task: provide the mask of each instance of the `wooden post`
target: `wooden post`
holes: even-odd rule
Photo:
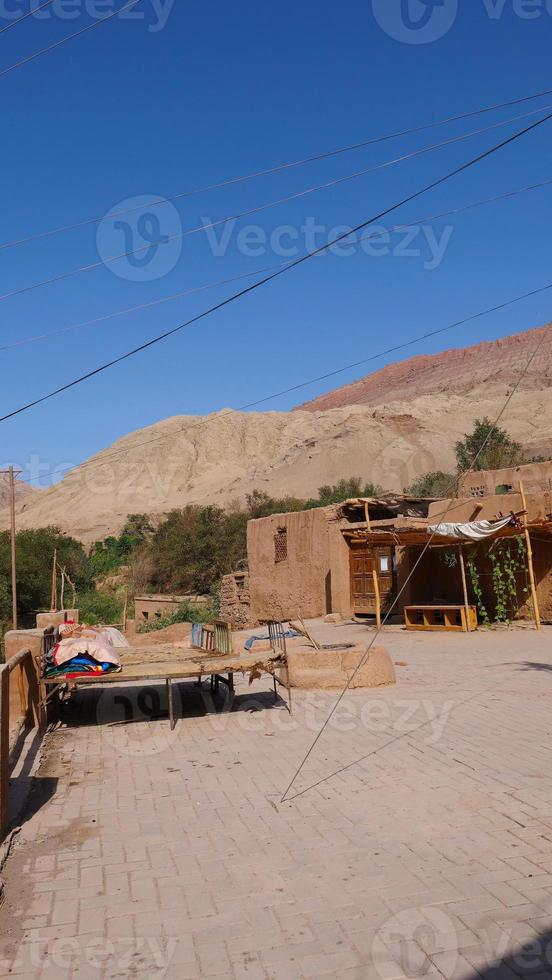
[[[128,591],[125,595],[125,598],[123,612],[123,621],[122,625],[123,629],[123,633],[125,633],[127,628],[127,623],[128,601]]]
[[[9,765],[9,670],[5,667],[0,669],[0,843],[3,839],[8,825]]]
[[[522,501],[522,505],[525,512],[524,518],[525,532],[525,537],[527,552],[528,566],[531,588],[533,608],[534,612],[536,629],[540,631],[541,627],[540,609],[538,601],[534,571],[532,548],[529,531],[527,524],[528,523],[527,506],[523,481],[520,481],[519,488]]]
[[[369,512],[369,503],[366,499],[364,502],[365,518],[368,528],[368,530],[371,530],[371,524]]]
[[[51,602],[50,611],[57,611],[57,550],[55,548],[53,558],[52,574],[51,597]]]
[[[13,464],[9,469],[10,491],[11,532],[11,568],[12,590],[12,611],[13,629],[17,630],[18,621],[17,614],[17,582],[16,559],[16,533],[15,510],[15,476]]]
[[[471,619],[468,594],[466,574],[464,558],[462,546],[458,545],[458,550],[460,565],[462,580],[464,601],[466,622],[466,628],[467,632],[471,632]]]
[[[372,569],[374,589],[376,604],[376,618],[377,628],[380,629],[381,627],[381,606],[379,584],[378,577],[376,569]]]

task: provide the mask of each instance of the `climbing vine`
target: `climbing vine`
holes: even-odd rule
[[[510,546],[510,542],[505,540],[498,541],[489,552],[492,569],[493,586],[495,597],[495,614],[497,622],[510,623],[517,606],[517,598],[518,592],[516,574],[525,568],[526,544],[520,537],[517,541],[517,550]],[[523,590],[527,594],[527,587]]]
[[[476,562],[476,552],[474,548],[470,553],[467,560],[467,566],[469,573],[473,590],[475,595],[478,610],[479,618],[483,625],[490,625],[490,618],[484,603],[484,598]]]
[[[494,618],[496,622],[510,624],[518,604],[518,594],[517,575],[525,569],[527,552],[525,542],[519,537],[514,543],[504,539],[495,542],[489,551],[488,556],[491,566],[491,574],[494,599]],[[473,549],[468,558],[467,564],[481,622],[485,625],[490,625],[490,617],[484,602],[484,597],[477,562],[478,550]],[[525,596],[528,592],[526,585],[523,590]]]

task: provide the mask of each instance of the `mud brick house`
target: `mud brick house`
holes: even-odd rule
[[[401,617],[405,606],[418,603],[463,602],[463,590],[455,556],[459,541],[438,537],[431,540],[427,529],[443,521],[465,523],[496,520],[510,514],[524,514],[531,544],[536,593],[542,621],[552,621],[552,489],[539,489],[524,496],[519,492],[504,492],[509,486],[503,472],[498,470],[500,483],[495,484],[496,474],[477,473],[478,487],[493,486],[493,495],[470,494],[468,486],[464,487],[465,496],[454,500],[423,500],[400,496],[385,499],[355,500],[319,509],[272,516],[248,522],[250,621],[254,623],[270,618],[316,617],[332,612],[345,616],[375,616],[378,591],[381,613],[385,614],[394,604],[394,612]],[[465,546],[465,555],[477,555],[481,590],[492,615],[492,562],[487,553],[495,540]],[[530,604],[526,558],[517,571],[514,618],[534,618]],[[521,523],[519,528],[507,528],[500,533],[514,542],[526,535]],[[473,584],[469,582],[470,602],[476,604]]]
[[[382,610],[389,606],[401,585],[402,567],[398,560],[394,541],[374,548],[349,537],[355,532],[372,527],[381,520],[415,526],[426,519],[431,501],[401,495],[382,499],[354,499],[341,504],[299,512],[277,515],[250,521],[248,527],[249,588],[251,603],[250,619],[253,623],[270,618],[314,617],[337,611],[344,616],[376,614],[374,571],[377,573]]]

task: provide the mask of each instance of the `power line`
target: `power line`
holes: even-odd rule
[[[365,662],[382,630],[408,586],[412,578],[448,515],[452,512],[455,506],[452,499],[442,520],[438,523],[432,533],[381,623],[377,628],[366,650],[331,709],[328,715],[308,749],[281,798],[282,803],[289,799],[293,800],[309,791],[315,786],[310,786],[288,799],[288,794],[305,765],[347,692],[352,682]],[[460,473],[458,479],[473,471],[477,462],[487,445],[522,382],[544,341],[544,332],[524,367],[520,372],[518,379],[514,387],[507,397],[500,411],[483,442],[474,456],[470,465]],[[315,785],[332,778],[333,773],[323,780],[318,780]]]
[[[55,0],[44,0],[44,2],[12,21],[7,25],[0,29],[0,34],[6,32],[37,13],[44,8],[50,5]]]
[[[258,171],[177,193],[171,196],[149,203],[148,207],[152,208],[180,199],[197,195],[261,177],[275,174],[285,170],[299,167],[370,146],[452,123],[538,99],[552,94],[552,88],[531,95],[484,107],[457,115],[444,118],[433,122],[375,137],[327,151],[298,160],[289,162]],[[99,215],[4,243],[0,243],[0,250],[30,243],[48,237],[74,230],[103,220],[105,216],[104,212]],[[111,217],[119,217],[142,209],[143,205],[137,205],[111,213]]]
[[[124,11],[133,8],[143,0],[130,0],[117,10],[103,17],[96,19],[92,23],[46,47],[22,59],[8,67],[0,71],[0,78],[6,75],[16,69],[57,48],[71,40],[89,31],[98,26],[102,23],[119,15]]]
[[[516,296],[493,306],[477,312],[445,326],[416,336],[402,343],[380,351],[365,358],[337,368],[318,376],[229,410],[212,415],[199,421],[196,428],[200,428],[216,419],[218,420],[232,415],[236,412],[244,412],[267,402],[336,376],[345,372],[398,352],[430,338],[452,330],[483,317],[507,308],[517,303],[552,289],[552,282],[546,285]],[[172,437],[174,432],[158,435],[134,444],[131,449],[120,449],[110,453],[102,453],[99,459],[80,464],[79,470],[90,467],[99,466],[149,445]],[[57,471],[62,474],[76,470],[75,465]],[[184,431],[189,427],[183,424],[176,431]],[[26,482],[35,482],[41,478],[37,477],[28,479]]]
[[[441,177],[374,216],[362,222],[352,229],[336,237],[330,242],[295,260],[289,265],[259,280],[179,325],[161,334],[46,394],[25,404],[1,417],[0,422],[10,419],[68,390],[141,352],[174,335],[193,323],[197,322],[272,281],[324,251],[331,246],[349,237],[382,218],[463,172],[539,127],[552,118],[552,113],[521,130]]]
[[[39,288],[55,284],[78,275],[104,267],[109,263],[140,254],[154,247],[162,247],[174,241],[215,228],[230,221],[235,221],[304,197],[321,190],[325,190],[343,183],[409,160],[433,151],[487,132],[552,108],[551,105],[491,125],[420,149],[367,168],[307,188],[282,198],[276,199],[234,214],[228,215],[207,224],[203,224],[159,239],[138,247],[62,273],[44,280],[24,286],[0,295],[0,302],[31,292]]]
[[[104,322],[110,319],[147,309],[200,292],[269,272],[289,265],[294,260],[290,260],[230,277],[211,281],[146,302],[119,310],[103,314],[91,319],[71,324],[46,333],[23,338],[0,346],[0,352],[15,349],[29,344],[46,340],[82,328]],[[441,219],[446,217],[463,213],[485,205],[500,202],[528,192],[552,185],[551,179],[466,204],[446,211],[415,218],[408,222],[382,228],[381,231],[390,234],[403,230],[407,227]],[[380,230],[358,237],[353,243],[367,241],[380,235]],[[321,255],[331,254],[331,243]]]

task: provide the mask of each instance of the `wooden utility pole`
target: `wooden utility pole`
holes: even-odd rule
[[[527,506],[523,482],[520,480],[519,488],[524,512],[525,539],[526,543],[529,575],[531,587],[532,601],[534,612],[536,629],[541,630],[541,620],[537,594],[534,570],[532,548],[528,526],[528,521]]]
[[[16,529],[15,506],[15,476],[13,464],[9,469],[10,477],[10,499],[11,521],[11,566],[12,588],[12,607],[13,629],[17,630],[18,621],[17,612],[17,578],[16,555]]]
[[[12,615],[13,629],[17,630],[17,574],[16,551],[16,527],[15,504],[15,477],[21,473],[21,470],[15,470],[12,464],[8,470],[1,470],[0,475],[9,475],[10,504],[11,526],[11,570],[12,592]]]

